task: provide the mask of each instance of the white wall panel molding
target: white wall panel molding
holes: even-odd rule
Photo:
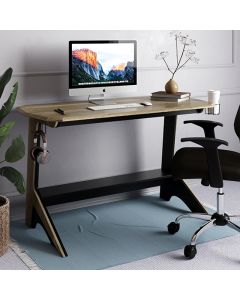
[[[196,65],[192,64],[185,65],[184,69],[199,69],[232,68],[236,67],[236,58],[237,52],[236,33],[233,29],[233,31],[222,31],[228,37],[229,45],[225,43],[219,39],[216,46],[216,52],[221,46],[221,41],[225,49],[221,55],[222,59],[226,61],[222,63],[216,62],[209,62],[210,58],[209,57],[205,58],[205,53],[209,44],[205,45],[204,53],[202,53],[203,59],[203,64],[200,58],[200,64]],[[166,67],[159,62],[160,61],[156,62],[153,58],[155,53],[159,47],[164,48],[164,45],[158,46],[156,39],[156,32],[154,31],[150,32],[150,37],[145,36],[141,31],[135,33],[135,37],[133,34],[128,37],[132,39],[134,38],[138,40],[138,45],[140,49],[143,44],[147,49],[137,51],[139,52],[140,59],[138,59],[138,68],[139,72],[146,71],[156,71],[165,70],[166,72]],[[54,68],[49,70],[43,71],[34,71],[18,72],[18,71],[13,74],[14,77],[24,77],[47,76],[56,76],[69,75],[65,67],[65,70],[57,70],[53,67]],[[162,32],[164,38],[160,39],[163,44],[166,39],[166,33]],[[148,37],[151,42],[150,47],[145,41]],[[35,67],[42,68],[42,65],[34,62]],[[213,57],[218,57],[217,52],[216,55],[212,54]],[[208,35],[211,33],[209,31],[205,31]],[[61,61],[61,56],[56,58]],[[67,61],[63,64],[67,67]],[[51,67],[51,60],[48,66]],[[212,33],[214,34],[220,31],[216,31]],[[209,49],[209,53],[214,50]],[[211,37],[209,36],[208,39],[210,39]],[[124,31],[121,33],[124,34]],[[127,36],[129,35],[125,33]],[[226,57],[222,56],[226,55]]]
[[[15,73],[14,72],[13,77],[33,77],[40,76],[38,77],[47,76],[68,76],[68,72],[64,71],[50,71],[46,72],[27,72]],[[235,62],[228,64],[203,65],[192,65],[184,67],[184,69],[214,69],[219,68],[223,69],[228,68],[235,68],[236,66]],[[166,67],[162,66],[160,67],[138,67],[138,72],[151,71],[166,71]]]
[[[221,89],[221,96],[235,95],[240,94],[240,87],[236,87],[236,88],[225,89]],[[192,91],[192,96],[195,97],[207,97],[207,92],[205,91]]]
[[[25,72],[13,73],[13,77],[36,77],[40,76],[38,77],[51,76],[59,76],[68,75],[68,72],[64,71],[50,71],[46,72]]]

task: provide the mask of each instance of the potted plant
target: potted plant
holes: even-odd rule
[[[24,179],[21,173],[14,168],[10,166],[2,166],[2,164],[9,163],[13,163],[23,158],[25,154],[25,146],[21,134],[19,136],[13,139],[5,154],[1,152],[0,165],[0,175],[5,177],[12,183],[13,183],[19,193],[23,194],[25,191],[24,183]],[[9,199],[3,195],[1,195],[1,189],[0,192],[0,256],[4,254],[7,251],[9,242]],[[11,93],[7,100],[2,106],[0,110],[0,148],[7,139],[11,130],[16,122],[14,121],[9,121],[3,124],[1,123],[4,119],[11,111],[14,105],[16,99],[18,88],[18,83],[15,83]],[[10,80],[12,76],[12,69],[10,68],[4,72],[0,78],[0,100],[4,91],[5,87]]]
[[[178,86],[176,82],[174,81],[174,77],[177,71],[184,67],[189,61],[197,64],[199,63],[199,59],[195,56],[196,52],[190,47],[196,47],[196,40],[191,39],[188,35],[184,35],[180,32],[176,31],[172,31],[169,36],[173,36],[175,40],[176,65],[174,67],[170,68],[169,64],[167,62],[166,58],[169,54],[169,52],[167,51],[163,51],[157,54],[156,53],[155,59],[158,60],[163,60],[167,68],[167,69],[171,74],[171,79],[166,83],[165,87],[165,91],[168,93],[174,93],[178,92]]]

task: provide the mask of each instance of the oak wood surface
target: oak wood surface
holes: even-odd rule
[[[113,99],[114,103],[118,104],[127,103],[140,103],[146,101],[151,101],[153,106],[145,106],[138,108],[129,108],[99,111],[92,111],[86,108],[95,105],[85,101],[74,101],[58,102],[46,104],[42,104],[26,105],[18,107],[17,110],[24,115],[28,117],[48,124],[49,126],[56,127],[58,122],[65,122],[80,121],[98,119],[105,119],[126,116],[134,116],[168,112],[209,108],[214,106],[205,101],[194,99],[187,100],[177,103],[154,100],[150,100],[150,97],[135,97],[131,98],[123,98]],[[62,115],[53,110],[60,107],[66,113]]]
[[[43,206],[42,200],[39,195],[36,189],[38,184],[36,181],[37,180],[35,172],[36,164],[31,156],[31,152],[34,145],[33,140],[35,132],[39,125],[39,121],[29,118],[29,125],[28,148],[28,156],[27,179],[26,204],[26,215],[25,220],[26,224],[30,227],[34,227],[34,220],[33,211],[34,209],[39,219],[41,220],[42,224],[47,232],[50,239],[53,244],[61,256],[63,257],[67,255],[66,251],[60,239],[46,207]]]
[[[36,197],[35,192],[35,165],[32,158],[30,154],[34,145],[33,141],[34,137],[34,135],[38,127],[38,121],[35,120],[30,118],[29,121],[28,143],[28,155],[27,160],[28,158],[27,165],[27,175],[26,196],[26,224],[31,227],[33,217],[33,213],[34,203]]]

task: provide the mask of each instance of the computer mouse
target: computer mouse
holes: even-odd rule
[[[152,103],[148,101],[143,102],[141,104],[145,106],[152,106]]]

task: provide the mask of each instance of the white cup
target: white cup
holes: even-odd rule
[[[206,113],[216,115],[220,114],[220,103],[219,105],[220,99],[220,91],[218,90],[209,90],[208,93],[208,103],[214,105],[214,107],[208,108],[206,111]]]
[[[208,103],[211,104],[219,104],[220,98],[220,91],[218,90],[209,90],[208,93]]]

